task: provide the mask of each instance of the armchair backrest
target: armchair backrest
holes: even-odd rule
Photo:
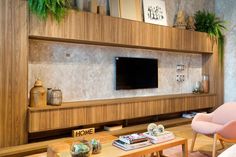
[[[230,103],[226,103],[217,108],[213,113],[212,122],[219,124],[223,124],[222,125],[227,123],[228,122],[232,120],[236,120],[236,102],[228,102]]]

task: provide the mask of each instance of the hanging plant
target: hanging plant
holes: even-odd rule
[[[53,18],[55,18],[58,22],[65,16],[66,12],[70,6],[70,0],[28,0],[29,7],[31,11],[35,14],[41,19],[46,20],[49,14],[51,14]]]
[[[197,11],[194,16],[195,18],[195,23],[196,31],[204,32],[208,33],[208,34],[213,41],[218,41],[218,46],[219,58],[221,62],[223,61],[224,39],[224,37],[222,31],[226,29],[225,25],[224,27],[225,21],[220,20],[214,13],[211,13],[207,11],[203,10],[204,11]]]

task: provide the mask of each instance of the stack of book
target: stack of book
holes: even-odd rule
[[[135,133],[135,134],[126,135],[118,137],[120,138],[118,139],[113,142],[113,145],[124,150],[131,150],[140,148],[148,146],[152,144],[147,137],[142,134]]]
[[[171,140],[175,138],[175,136],[172,132],[166,131],[162,132],[164,133],[159,133],[158,135],[154,136],[149,134],[149,132],[147,132],[143,133],[144,136],[150,139],[151,143],[155,143],[154,144],[165,142]]]

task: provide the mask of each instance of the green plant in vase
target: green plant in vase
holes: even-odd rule
[[[211,13],[207,11],[203,10],[204,11],[197,11],[194,16],[195,20],[195,23],[196,31],[204,32],[208,33],[208,34],[213,42],[218,41],[218,46],[219,58],[221,62],[223,61],[224,45],[224,37],[222,32],[226,29],[225,25],[224,27],[225,21],[221,20],[213,13]]]
[[[35,14],[41,19],[46,20],[49,14],[51,14],[53,18],[54,18],[59,22],[65,15],[67,11],[70,6],[70,4],[71,0],[28,0],[28,3],[30,11]]]

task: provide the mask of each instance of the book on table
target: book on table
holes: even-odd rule
[[[140,148],[148,146],[154,144],[156,144],[164,142],[171,140],[175,138],[175,136],[172,132],[166,131],[165,132],[157,134],[156,136],[149,134],[149,132],[142,133],[138,134],[139,133],[133,134],[128,135],[120,136],[117,140],[113,141],[113,145],[119,148],[128,151],[126,150],[131,150]]]
[[[142,142],[140,142],[132,144],[128,144],[118,139],[118,140],[113,141],[113,145],[117,147],[126,151],[140,148],[152,145],[152,144],[149,140]]]
[[[141,133],[133,133],[135,134],[125,135],[119,136],[119,140],[124,142],[128,144],[132,144],[142,142],[144,142],[148,140],[148,138]]]
[[[159,134],[155,136],[151,135],[147,132],[143,133],[143,135],[150,139],[151,142],[155,144],[165,142],[170,140],[175,139],[175,135],[171,132],[170,131],[166,131],[164,132]]]
[[[140,148],[151,145],[152,144],[147,137],[146,137],[141,133],[142,134],[137,133],[133,134],[120,136],[118,140],[113,141],[113,145],[124,150],[131,150]]]

